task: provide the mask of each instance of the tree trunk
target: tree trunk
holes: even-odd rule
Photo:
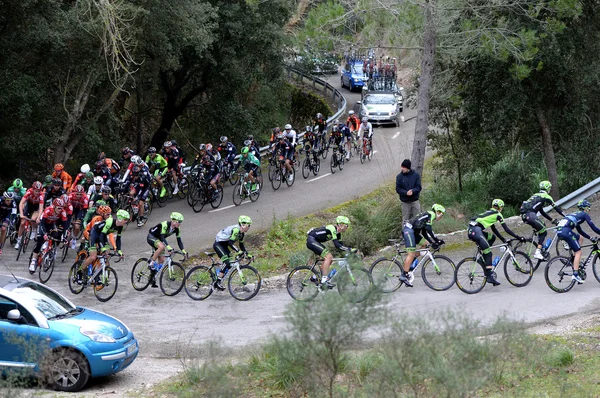
[[[435,23],[433,19],[433,8],[435,5],[435,0],[428,0],[425,4],[425,25],[423,43],[423,50],[421,62],[421,72],[419,82],[417,116],[412,152],[411,156],[412,168],[422,175],[424,164],[427,139],[427,134],[429,126],[430,93],[433,80],[435,51],[436,49],[436,36]]]
[[[544,160],[548,171],[548,176],[549,180],[552,184],[550,195],[557,201],[560,197],[558,183],[558,176],[555,156],[552,141],[552,134],[546,116],[546,112],[540,107],[536,107],[536,114],[540,127],[542,138],[542,144],[544,156]]]

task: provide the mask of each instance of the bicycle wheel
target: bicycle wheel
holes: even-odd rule
[[[184,199],[187,195],[189,188],[189,181],[187,177],[184,177],[179,180],[179,190],[177,194],[177,195],[180,199]]]
[[[367,146],[367,157],[370,162],[371,160],[373,155],[373,151],[372,146],[373,145],[369,144]]]
[[[287,178],[285,178],[286,185],[289,187],[290,187],[294,184],[295,180],[295,170],[293,166],[290,171],[287,174]],[[290,176],[292,177],[290,181]]]
[[[21,253],[25,253],[27,247],[29,242],[30,231],[27,229],[25,229],[22,236],[22,243],[17,253],[16,260],[17,261],[19,260]]]
[[[313,161],[312,170],[314,176],[317,176],[320,170],[320,159],[316,156],[315,156]]]
[[[84,288],[84,277],[85,279],[84,270],[79,269],[83,263],[83,260],[77,260],[72,266],[69,271],[68,278],[68,283],[70,291],[74,294],[79,294]]]
[[[567,292],[572,289],[576,282],[571,278],[573,274],[573,269],[572,260],[567,257],[558,256],[551,259],[546,266],[544,275],[547,284],[549,288],[556,292],[561,293]]]
[[[597,253],[593,258],[592,263],[592,267],[594,275],[597,281],[600,282],[600,270],[597,268],[600,267],[600,264],[597,264],[600,257]]]
[[[513,256],[508,255],[504,263],[504,273],[506,278],[513,286],[520,287],[526,286],[531,281],[533,274],[533,267],[531,259],[524,253],[520,251],[513,251]]]
[[[244,189],[243,185],[240,181],[236,186],[234,186],[232,194],[233,196],[233,201],[234,205],[239,206],[242,202],[244,198]]]
[[[61,262],[64,262],[68,253],[69,249],[70,239],[67,239],[67,242],[64,242],[63,245],[62,249]]]
[[[292,298],[299,301],[305,301],[312,300],[319,292],[319,288],[318,288],[321,277],[320,273],[308,266],[300,266],[293,269],[288,276],[286,282],[287,291]]]
[[[163,181],[163,185],[165,189],[165,193],[164,196],[161,196],[162,188],[158,187],[158,194],[156,198],[158,206],[162,207],[166,206],[167,201],[171,195],[171,189],[170,185],[167,181]]]
[[[230,175],[229,180],[229,181],[232,186],[236,184],[237,184],[240,178],[239,174],[235,173],[232,170],[231,172],[232,174]]]
[[[148,266],[148,258],[139,258],[136,262],[133,267],[131,273],[131,282],[134,289],[138,291],[142,291],[146,289],[149,285],[152,279],[152,273]]]
[[[205,186],[201,185],[195,189],[193,193],[192,206],[193,211],[196,213],[200,212],[203,208],[206,202],[204,195],[206,190]]]
[[[321,151],[321,153],[322,159],[326,159],[327,155],[328,155],[329,147],[327,144]]]
[[[257,270],[253,267],[245,265],[247,266],[240,266],[240,273],[236,268],[231,272],[228,281],[228,289],[231,295],[236,299],[242,301],[246,301],[252,299],[259,292],[261,285],[261,278]]]
[[[380,258],[371,264],[370,271],[373,282],[379,291],[385,293],[390,293],[399,289],[403,285],[399,278],[402,274],[403,268],[401,263],[394,259]]]
[[[190,207],[193,205],[193,197],[194,193],[197,188],[197,184],[196,183],[192,183],[189,188],[188,190],[187,199],[186,197],[187,202]]]
[[[45,284],[50,278],[52,274],[54,269],[55,259],[55,251],[51,250],[47,252],[42,256],[41,264],[39,267],[39,278],[40,282]]]
[[[556,242],[556,250],[557,256],[568,257],[570,257],[574,255],[568,243],[564,240],[560,238],[558,238]]]
[[[363,150],[363,147],[361,146],[357,154],[360,160],[361,164],[363,164],[364,163],[366,158],[365,153]]]
[[[340,159],[338,161],[338,167],[340,171],[342,171],[344,167],[345,157],[341,155],[340,154]]]
[[[94,286],[94,293],[96,297],[99,301],[104,302],[109,301],[115,294],[117,290],[118,286],[118,280],[116,271],[110,267],[107,266],[105,269],[105,273],[100,272],[98,276],[98,280]]]
[[[184,284],[185,275],[185,271],[183,267],[180,263],[176,262],[171,262],[171,269],[165,265],[160,271],[159,284],[161,290],[165,295],[170,296],[174,296],[178,294],[182,289]]]
[[[250,198],[251,202],[256,202],[258,199],[260,195],[260,188],[258,188],[250,192]]]
[[[307,179],[310,174],[311,164],[309,158],[310,155],[308,153],[303,163],[302,172],[302,174],[304,179]]]
[[[427,258],[422,265],[421,272],[422,279],[427,286],[433,290],[438,291],[443,291],[447,290],[453,286],[455,282],[455,265],[451,259],[442,255],[433,255],[434,262]]]
[[[486,279],[484,267],[476,261],[474,257],[466,258],[462,260],[456,265],[455,274],[455,278],[456,284],[461,291],[468,294],[474,294],[480,292],[486,284]]]
[[[370,293],[373,282],[372,281],[371,275],[366,268],[355,266],[340,272],[337,284],[338,290],[341,296],[352,302],[358,303],[364,301]]]
[[[277,170],[277,166],[274,164],[270,162],[268,166],[268,177],[269,181],[272,181],[274,177]]]
[[[333,155],[332,156],[330,162],[330,169],[332,174],[336,173],[335,172],[335,168],[337,167],[337,155],[335,152],[331,154]]]
[[[281,170],[278,167],[273,175],[273,179],[272,177],[271,182],[272,187],[274,190],[278,190],[279,189],[281,185],[281,181],[283,177]]]
[[[219,207],[222,202],[223,198],[223,188],[221,185],[217,185],[217,194],[216,198],[213,194],[213,198],[211,198],[211,203],[210,201],[211,207],[215,209]]]
[[[205,266],[196,266],[189,270],[185,278],[184,284],[187,295],[194,300],[204,300],[212,294],[213,290],[213,284],[215,280],[214,274]]]

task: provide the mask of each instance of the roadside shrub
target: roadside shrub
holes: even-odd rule
[[[574,354],[572,350],[568,348],[564,347],[559,347],[553,349],[548,352],[545,358],[546,363],[550,366],[556,368],[564,367],[573,364],[574,360]]]

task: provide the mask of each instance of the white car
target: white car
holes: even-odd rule
[[[397,97],[394,93],[388,92],[376,92],[372,93],[369,93],[364,96],[362,101],[356,101],[360,106],[360,110],[359,114],[361,119],[366,116],[371,123],[376,124],[394,124],[398,126],[400,122],[400,117],[399,115],[402,110],[402,100]]]

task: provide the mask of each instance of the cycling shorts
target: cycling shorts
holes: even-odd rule
[[[105,239],[101,239],[100,235],[102,234],[98,232],[94,229],[91,230],[89,241],[89,250],[90,252],[95,251],[97,251],[97,245],[103,246],[107,243]]]
[[[252,171],[255,176],[257,175],[256,171],[259,167],[259,166],[253,163],[246,163],[244,166],[245,171],[249,173],[250,172]]]
[[[148,234],[147,237],[147,242],[153,249],[157,249],[158,248],[158,244],[161,243],[161,240],[153,235],[152,234]]]
[[[419,232],[415,232],[413,228],[404,227],[402,231],[405,243],[406,251],[409,252],[414,252],[417,245],[422,245],[424,240],[422,236]]]
[[[293,160],[294,151],[290,149],[282,153],[279,157],[280,160],[285,159]]]
[[[321,243],[316,240],[317,239],[312,236],[308,236],[307,239],[306,247],[314,253],[319,256],[325,257],[329,252],[327,248]]]
[[[73,211],[72,220],[82,220],[87,212],[87,209],[81,208],[74,208]]]
[[[581,245],[580,247],[579,241],[580,235],[574,231],[570,228],[562,227],[558,232],[558,237],[566,241],[569,246],[573,251],[573,252],[577,252],[581,250]]]
[[[354,138],[353,137],[353,132],[349,130],[346,130],[344,134],[343,134],[345,138],[350,139]]]
[[[32,218],[33,213],[38,212],[39,208],[39,204],[33,204],[29,202],[28,202],[26,203],[25,203],[23,215],[28,218]]]

